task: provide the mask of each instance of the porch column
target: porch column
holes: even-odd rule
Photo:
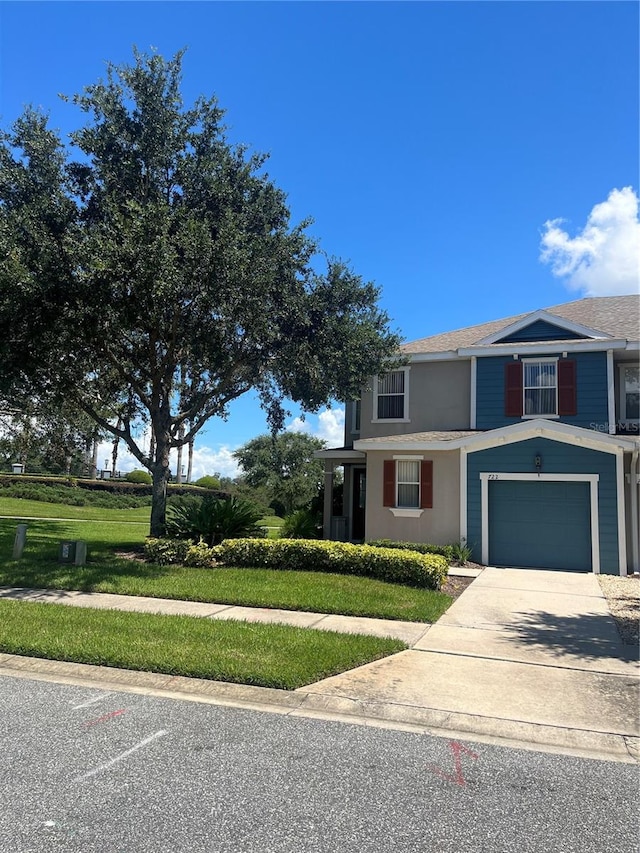
[[[331,539],[331,530],[333,495],[334,463],[330,460],[325,460],[324,483],[324,496],[323,519],[323,536],[325,540]]]

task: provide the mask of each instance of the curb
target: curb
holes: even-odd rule
[[[92,665],[0,654],[0,676],[33,679],[93,688],[109,689],[176,700],[197,702],[284,715],[387,728],[529,750],[556,753],[619,763],[637,763],[640,758],[640,738],[630,735],[574,729],[397,704],[337,697],[312,692],[313,685],[290,692],[282,690],[146,672],[139,672]]]

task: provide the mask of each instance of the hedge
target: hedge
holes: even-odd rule
[[[454,546],[450,545],[437,545],[426,543],[416,543],[400,541],[395,541],[387,539],[369,541],[367,544],[373,547],[378,547],[405,550],[412,551],[423,554],[433,554],[440,555],[446,558],[449,563],[455,559]]]
[[[239,567],[255,567],[285,570],[314,571],[365,576],[405,585],[438,589],[448,574],[448,562],[443,556],[434,554],[422,554],[410,551],[329,541],[278,539],[235,539],[224,541],[213,549],[216,559],[223,564]]]
[[[127,482],[123,479],[94,480],[60,476],[0,474],[0,489],[5,486],[28,483],[61,486],[89,490],[141,496],[152,496],[152,485],[140,484]],[[207,489],[191,484],[168,483],[168,496],[189,494],[196,495],[212,494],[218,497],[225,498],[229,496],[227,492]]]
[[[146,561],[162,566],[176,564],[194,567],[214,567],[217,563],[215,551],[203,542],[194,543],[188,540],[147,538],[144,548]]]

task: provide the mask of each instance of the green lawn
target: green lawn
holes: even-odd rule
[[[0,601],[0,652],[137,670],[158,672],[283,689],[294,689],[405,649],[405,644],[395,640],[302,629],[288,626],[213,621],[191,617],[154,615],[82,609],[62,605],[9,601]]]
[[[28,522],[27,543],[22,560],[11,560],[16,521],[0,518],[0,586],[72,589],[287,609],[404,620],[432,622],[438,619],[451,603],[451,598],[444,593],[408,587],[360,577],[309,572],[281,572],[276,570],[227,568],[201,569],[171,566],[161,567],[114,556],[117,551],[125,552],[140,548],[147,532],[146,524],[108,524],[92,521],[56,521],[44,519]],[[59,542],[67,539],[83,539],[88,542],[89,560],[85,567],[62,565],[57,562]]]
[[[145,523],[148,528],[150,517],[150,506],[132,509],[110,509],[87,506],[76,506],[32,500],[3,497],[0,501],[0,516],[6,516],[14,518],[56,518],[113,522],[132,522]]]

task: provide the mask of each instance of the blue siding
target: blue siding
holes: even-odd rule
[[[480,472],[535,473],[534,459],[538,453],[542,458],[542,473],[599,474],[598,496],[600,551],[600,569],[602,573],[619,574],[617,513],[616,458],[611,454],[541,438],[535,438],[468,454],[467,469],[468,482],[467,505],[467,539],[473,550],[473,559],[480,562],[482,543],[481,512],[481,486],[479,476]]]
[[[570,357],[576,361],[577,403],[577,415],[570,417],[561,417],[562,422],[576,426],[608,432],[608,391],[606,353],[602,352],[575,353]],[[509,418],[505,416],[505,381],[504,377],[505,365],[513,361],[512,356],[478,357],[477,364],[477,401],[476,420],[477,428],[481,430],[494,429],[520,422],[522,418]],[[548,356],[559,355],[557,351]]]
[[[537,320],[529,325],[505,337],[500,339],[500,343],[513,342],[526,342],[551,340],[555,341],[560,340],[571,340],[580,339],[585,337],[574,332],[568,331],[543,320]]]

